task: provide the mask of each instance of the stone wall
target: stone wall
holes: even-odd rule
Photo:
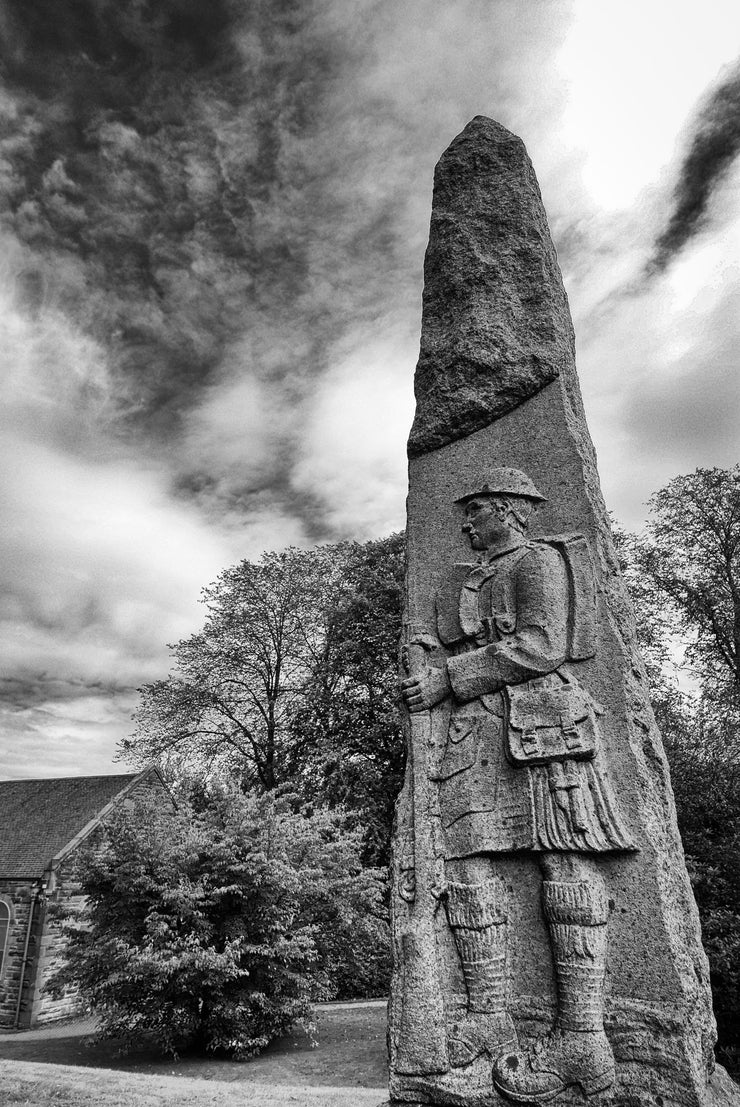
[[[59,918],[55,908],[59,907],[73,915],[84,909],[85,898],[81,893],[80,875],[81,871],[81,852],[76,848],[57,870],[56,889],[43,903],[35,928],[38,935],[38,952],[30,1002],[24,1000],[24,1012],[21,1025],[34,1026],[76,1016],[84,1012],[85,1004],[77,989],[68,989],[58,998],[44,990],[44,985],[63,963],[66,940],[63,931],[65,919]],[[103,843],[105,830],[101,826],[85,842],[86,848]]]
[[[14,1028],[19,984],[23,974],[23,996],[20,1008],[19,1028],[27,1028],[73,1017],[85,1011],[84,1001],[76,990],[70,989],[57,999],[45,990],[44,986],[63,961],[66,940],[63,933],[64,919],[59,917],[58,908],[74,913],[84,908],[85,897],[81,893],[81,840],[56,868],[49,896],[34,892],[41,883],[30,880],[0,880],[0,895],[11,907],[11,922],[6,957],[0,981],[0,1028]],[[149,774],[122,802],[126,808],[138,800],[153,796],[169,806],[172,801],[157,775]],[[96,843],[103,844],[105,832],[102,824],[83,840],[87,849]],[[34,915],[30,933],[26,969],[22,974],[23,957],[32,899]]]
[[[0,975],[0,1028],[12,1028],[14,1024],[19,984],[21,977],[25,944],[34,885],[33,881],[11,880],[0,880],[0,900],[8,904],[11,914],[5,957]],[[32,929],[28,953],[29,959],[34,957],[38,936]],[[29,960],[27,971],[33,963]]]

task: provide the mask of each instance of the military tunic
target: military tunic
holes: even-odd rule
[[[563,850],[587,852],[623,851],[635,848],[624,825],[601,752],[582,760],[561,756],[539,764],[515,764],[507,747],[507,690],[526,688],[538,694],[578,683],[565,666],[568,659],[568,622],[573,616],[568,570],[562,554],[551,544],[522,539],[484,565],[457,566],[438,598],[438,635],[449,652],[447,667],[454,697],[445,751],[433,777],[439,781],[439,802],[447,859],[491,852]]]

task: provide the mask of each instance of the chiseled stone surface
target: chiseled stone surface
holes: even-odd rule
[[[513,1103],[608,1104],[618,1107],[740,1105],[740,1090],[713,1061],[714,1029],[707,965],[677,829],[665,758],[652,713],[628,598],[620,578],[577,382],[571,321],[534,174],[522,143],[495,122],[478,117],[455,139],[437,166],[417,379],[417,413],[409,444],[408,565],[402,682],[409,754],[407,777],[398,805],[393,868],[394,977],[389,1014],[391,1102],[476,1107]]]
[[[573,360],[573,330],[535,174],[521,140],[490,119],[476,116],[450,146],[436,168],[429,244],[425,260],[421,348],[415,379],[417,410],[408,445],[409,457],[417,456],[480,429],[522,402],[558,376],[565,360]],[[490,189],[490,180],[497,180],[497,190]]]

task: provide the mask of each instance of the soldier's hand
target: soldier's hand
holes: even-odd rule
[[[429,668],[423,673],[404,679],[401,683],[401,694],[409,711],[413,713],[427,710],[442,700],[452,692],[447,672],[445,668]]]

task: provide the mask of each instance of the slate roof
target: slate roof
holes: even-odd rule
[[[0,878],[40,878],[55,856],[62,850],[125,789],[136,780],[154,770],[150,768],[141,773],[100,776],[0,781]]]

